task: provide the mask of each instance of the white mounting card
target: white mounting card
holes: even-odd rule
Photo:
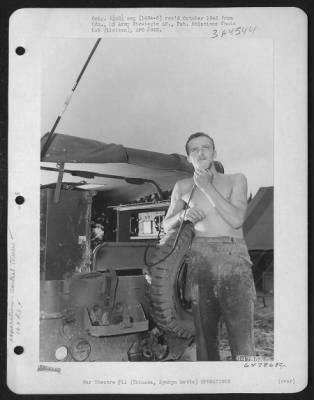
[[[275,7],[271,8],[231,8],[25,9],[17,10],[10,18],[9,41],[9,173],[8,208],[8,283],[7,384],[13,392],[26,394],[107,393],[288,393],[302,391],[307,385],[308,355],[307,312],[307,15],[298,8]],[[59,174],[40,170],[40,151],[40,138],[51,130],[58,116],[60,120],[56,132],[164,154],[184,153],[184,145],[189,133],[203,130],[215,138],[218,159],[225,165],[225,174],[242,172],[247,176],[249,192],[254,196],[261,187],[274,187],[274,249],[273,331],[261,330],[255,332],[256,347],[269,335],[273,335],[272,358],[266,358],[266,347],[253,359],[234,361],[227,359],[218,362],[177,359],[173,362],[153,361],[129,361],[124,354],[119,361],[91,359],[79,363],[63,356],[69,349],[60,342],[53,361],[40,358],[40,342],[51,337],[40,338],[42,319],[40,303],[40,185],[57,180]],[[72,87],[98,38],[101,39],[75,91]],[[98,164],[103,173],[117,173],[113,164],[108,164],[109,170]],[[173,182],[165,171],[164,182]],[[18,196],[25,198],[23,203],[17,200]],[[130,165],[130,174],[137,171]],[[72,177],[76,183],[83,178]],[[80,236],[79,241],[84,242],[87,238]]]

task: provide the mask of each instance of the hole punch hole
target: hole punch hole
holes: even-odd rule
[[[16,54],[20,56],[24,55],[26,50],[25,49],[24,47],[20,46],[18,47],[17,47],[15,51],[16,51]]]
[[[21,346],[17,346],[14,348],[14,352],[16,355],[20,355],[23,354],[24,350],[25,349]]]
[[[16,197],[15,200],[16,204],[20,205],[24,203],[25,200],[23,196],[20,195]]]

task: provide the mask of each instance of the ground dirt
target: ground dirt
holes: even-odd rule
[[[255,303],[254,322],[254,332],[255,342],[256,356],[261,357],[265,360],[273,360],[274,352],[274,307],[273,294],[259,292]],[[224,324],[222,324],[220,334],[220,356],[222,361],[232,361],[226,328]],[[195,343],[192,343],[182,356],[181,361],[196,361]]]

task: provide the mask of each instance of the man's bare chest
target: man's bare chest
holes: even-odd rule
[[[190,199],[189,206],[201,206],[206,206],[208,202],[208,199],[204,193],[197,187],[193,187],[194,182],[191,182],[191,185],[187,188],[182,197],[182,199],[187,203]],[[232,188],[233,188],[231,179],[228,177],[224,177],[224,179],[218,179],[213,182],[213,185],[218,193],[226,200],[230,200],[232,193]]]

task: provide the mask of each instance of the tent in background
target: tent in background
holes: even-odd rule
[[[258,191],[253,199],[249,202],[246,220],[243,226],[244,233],[249,250],[273,250],[273,187],[261,187]]]
[[[274,288],[273,283],[273,259],[274,237],[273,233],[274,227],[273,208],[273,187],[261,187],[252,200],[249,202],[246,220],[243,227],[245,237],[253,264],[253,272],[257,289],[261,289],[267,292],[273,292]]]

